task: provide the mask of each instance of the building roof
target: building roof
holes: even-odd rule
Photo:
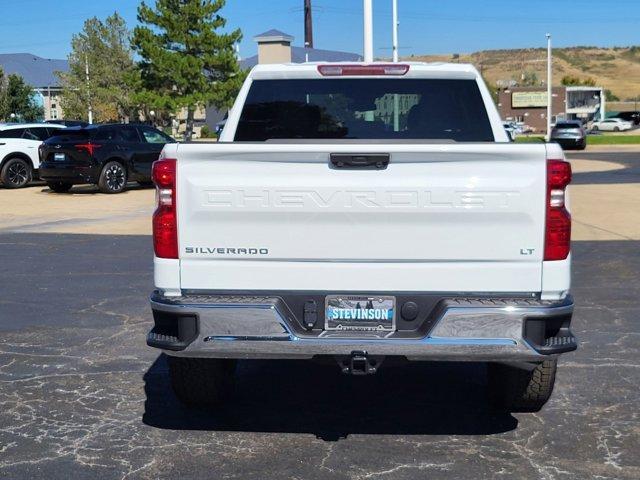
[[[309,48],[291,46],[292,63],[305,63],[308,54],[308,62],[356,62],[363,61],[363,57],[361,55],[352,53],[328,50]],[[258,64],[258,54],[240,61],[240,65],[242,69],[249,69]]]
[[[68,72],[68,64],[67,60],[59,59],[47,59],[28,53],[17,53],[13,54],[0,54],[0,66],[6,75],[13,74],[17,74],[21,76],[27,84],[37,88],[56,87],[60,86],[58,77],[53,73],[57,71]]]
[[[254,41],[259,42],[278,42],[280,41],[289,42],[289,43],[293,41],[294,37],[279,30],[275,29],[272,29],[257,35],[253,37]]]

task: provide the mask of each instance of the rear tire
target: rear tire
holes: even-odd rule
[[[56,193],[66,193],[71,189],[73,185],[71,183],[63,182],[47,182],[47,185],[49,189]]]
[[[592,131],[598,131],[599,129],[600,128],[596,125],[595,124],[592,128]]]
[[[127,172],[125,167],[120,163],[116,161],[109,161],[103,168],[99,178],[98,187],[102,193],[111,194],[120,193],[125,190],[127,183]]]
[[[188,358],[168,356],[169,372],[173,391],[180,402],[189,407],[204,407],[219,404],[229,395],[233,386],[236,361],[224,359]]]
[[[547,360],[535,365],[533,369],[493,363],[488,365],[488,380],[490,396],[493,404],[500,409],[515,412],[538,412],[549,399],[553,391],[557,367],[557,360]]]
[[[6,161],[0,172],[0,180],[5,187],[11,189],[23,188],[31,182],[33,175],[31,163],[21,158],[11,158]]]
[[[620,132],[620,128],[618,127],[614,127],[614,132]]]

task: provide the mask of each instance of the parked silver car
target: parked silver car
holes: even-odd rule
[[[563,149],[574,149],[585,150],[587,143],[587,136],[586,131],[580,121],[563,121],[557,123],[552,130],[550,138],[550,141],[560,144]]]

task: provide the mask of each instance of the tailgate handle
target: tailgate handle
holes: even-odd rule
[[[330,156],[331,167],[338,169],[364,169],[379,170],[386,169],[390,160],[390,154],[386,153],[364,154],[353,154],[331,153]]]

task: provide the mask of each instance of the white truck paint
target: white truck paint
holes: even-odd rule
[[[414,360],[452,360],[523,361],[542,366],[559,354],[576,348],[568,327],[573,304],[570,295],[570,255],[564,260],[545,261],[545,230],[548,198],[547,161],[565,159],[558,144],[511,144],[488,91],[478,72],[470,65],[409,63],[407,73],[396,80],[471,80],[477,85],[490,125],[491,141],[467,142],[428,140],[282,141],[236,142],[243,109],[254,82],[270,79],[323,82],[319,64],[257,66],[251,71],[230,113],[218,143],[167,144],[160,159],[177,159],[174,186],[177,208],[178,258],[154,258],[156,291],[151,299],[157,324],[147,343],[165,350],[174,360],[206,358],[311,358],[318,355],[346,356],[363,351],[366,355],[399,355]],[[308,302],[320,302],[335,292],[394,296],[400,302],[440,295],[443,312],[430,332],[405,327],[384,338],[364,338],[352,332],[338,338],[328,338],[320,320],[324,303],[314,315],[307,311]],[[333,154],[366,155],[388,153],[390,161],[386,169],[346,169],[333,167],[329,159]],[[192,312],[200,321],[195,337],[183,345],[162,317],[174,315],[176,320],[186,312]],[[542,319],[538,347],[527,331],[530,319]],[[410,317],[399,304],[395,306],[400,323]],[[353,77],[365,82],[385,76],[370,74]]]

